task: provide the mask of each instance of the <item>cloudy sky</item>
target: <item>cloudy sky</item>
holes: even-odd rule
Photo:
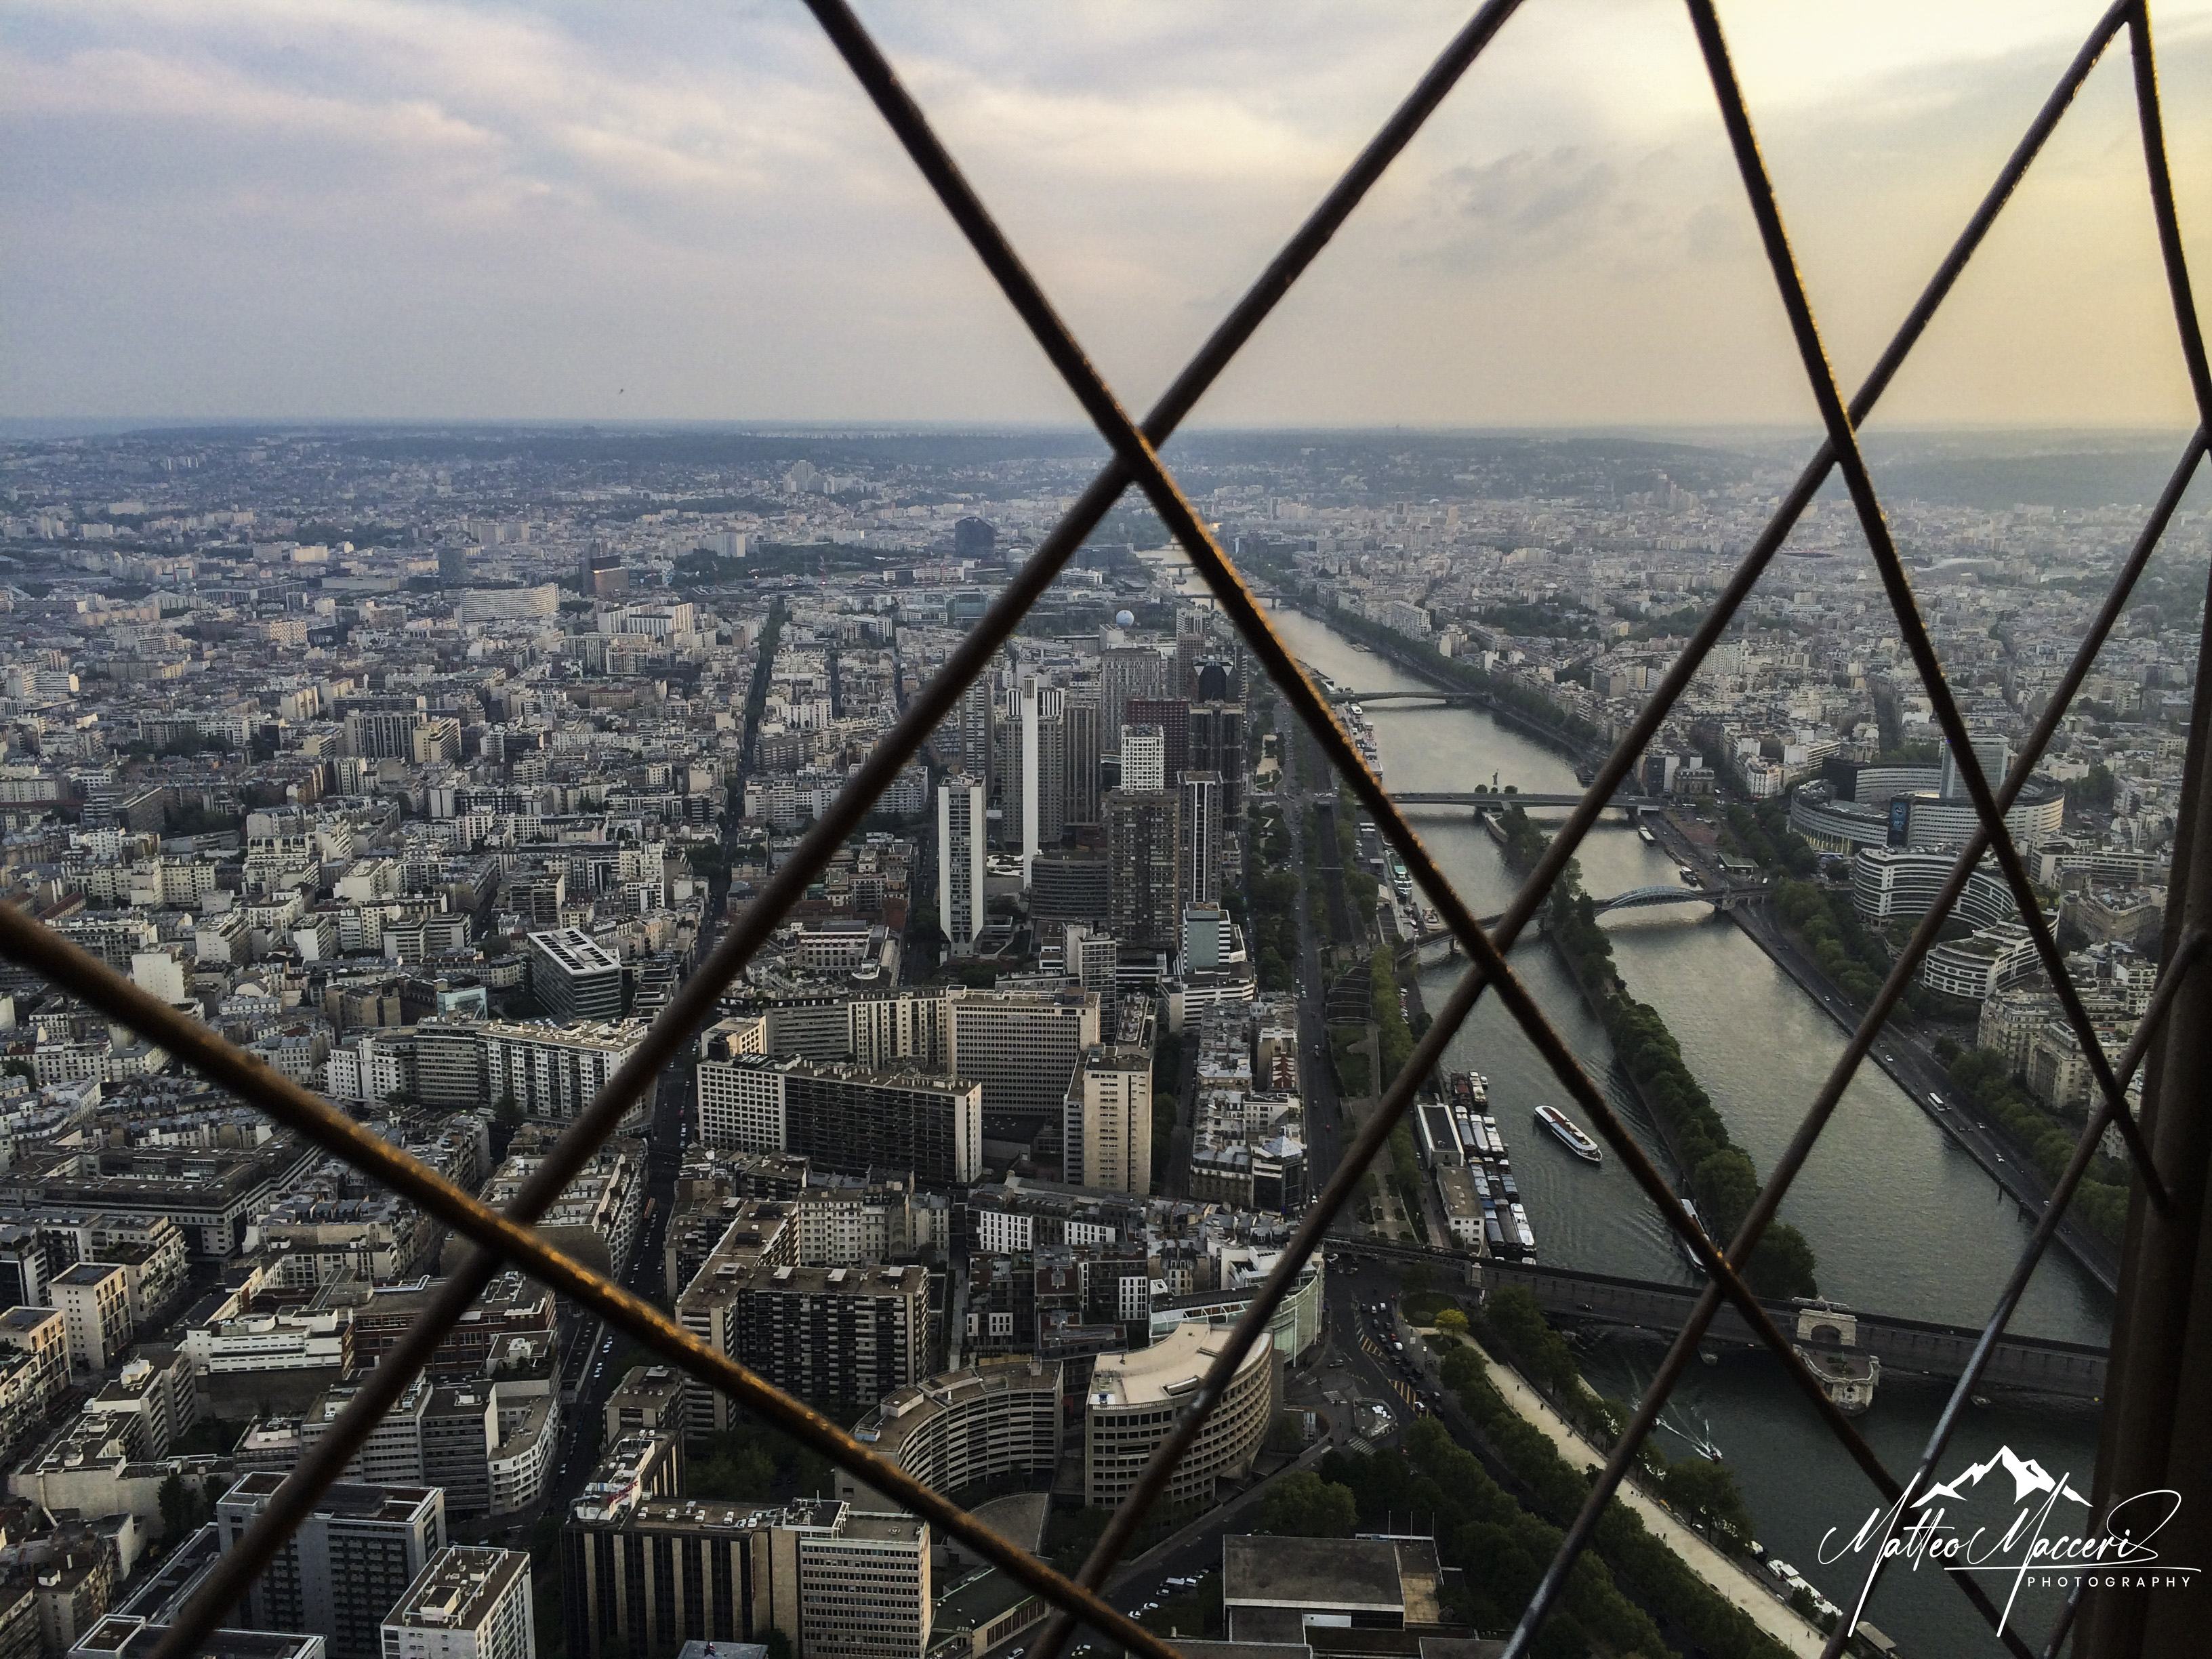
[[[519,5],[369,0],[0,0],[0,416],[1066,421],[1080,417],[796,0]],[[1812,418],[1682,8],[1672,0],[1529,0],[1199,412],[1205,423],[1695,424]],[[1463,20],[1472,3],[863,3],[860,10],[1074,328],[1128,402],[1148,403]],[[1832,354],[1847,380],[1863,372],[2095,17],[2100,0],[1735,0],[1722,10]],[[2124,35],[2100,67],[1883,410],[1886,422],[2181,425],[2190,409],[2148,213]],[[2156,7],[2170,146],[2200,289],[2212,300],[2212,0]]]

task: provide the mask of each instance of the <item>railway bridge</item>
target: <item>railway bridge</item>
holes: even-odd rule
[[[1505,1287],[1527,1290],[1553,1323],[1638,1329],[1670,1338],[1686,1322],[1702,1289],[1492,1257],[1478,1257],[1403,1243],[1346,1238],[1336,1241],[1339,1250],[1407,1265],[1420,1262],[1486,1295]],[[2106,1395],[2109,1357],[2106,1348],[2008,1334],[1997,1341],[1982,1376],[1982,1383],[1992,1388],[2097,1401]],[[1856,1347],[1881,1359],[1884,1376],[1916,1376],[1949,1380],[1960,1376],[1982,1336],[1981,1330],[1848,1308],[1856,1321]],[[1765,1350],[1737,1310],[1724,1302],[1702,1346],[1707,1355],[1753,1348]],[[1796,1328],[1800,1304],[1761,1298],[1785,1333]]]

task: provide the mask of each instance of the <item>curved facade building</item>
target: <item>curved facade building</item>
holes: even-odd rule
[[[1232,1339],[1231,1329],[1184,1323],[1146,1350],[1099,1357],[1085,1400],[1084,1462],[1085,1504],[1110,1507],[1121,1502],[1138,1479],[1150,1456],[1199,1391],[1206,1372]],[[1164,1497],[1170,1503],[1212,1500],[1217,1476],[1249,1471],[1268,1426],[1274,1395],[1274,1344],[1262,1336],[1247,1349],[1218,1405],[1176,1468]]]
[[[1978,821],[1972,803],[1964,798],[1947,799],[1931,792],[1899,793],[1882,804],[1838,799],[1827,784],[1810,781],[1792,793],[1790,811],[1790,827],[1818,848],[1845,854],[1869,847],[1936,848],[1962,845],[1977,829]],[[2064,799],[2061,787],[2043,777],[2031,777],[2004,819],[2015,843],[2029,848],[2057,836],[2063,826]]]
[[[1931,947],[1924,959],[1920,977],[1929,988],[1965,1000],[1983,1002],[2000,990],[2036,972],[2040,963],[2027,928],[2014,921],[1984,927],[1967,939],[1941,941]]]
[[[1010,1475],[1051,1474],[1061,1444],[1061,1364],[1018,1358],[952,1370],[894,1391],[854,1426],[854,1437],[918,1480],[941,1492],[954,1492],[975,1483]],[[837,1496],[857,1510],[882,1511],[898,1508],[841,1468],[837,1474]]]
[[[1955,852],[1918,848],[1868,847],[1858,850],[1852,862],[1854,908],[1862,922],[1875,927],[1893,921],[1915,921],[1928,913],[1948,878],[1956,860]],[[2015,920],[2018,912],[2010,890],[1995,868],[1993,860],[1986,857],[1968,878],[1954,914],[1978,926]]]
[[[1887,846],[1891,839],[1889,809],[1852,801],[1835,799],[1828,785],[1808,781],[1791,793],[1789,815],[1790,827],[1818,849],[1849,855],[1859,848]]]

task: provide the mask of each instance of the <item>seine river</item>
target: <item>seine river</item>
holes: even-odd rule
[[[1823,1294],[1869,1310],[1971,1326],[1983,1324],[2033,1224],[1885,1074],[1863,1067],[1783,1207],[1815,1249]],[[1661,1011],[1735,1137],[1766,1173],[1844,1046],[1837,1026],[1733,924],[1692,908],[1633,914],[1608,921],[1620,971],[1633,994]],[[1669,1458],[1709,1442],[1734,1468],[1765,1542],[1843,1607],[1854,1602],[1866,1564],[1852,1555],[1822,1567],[1816,1551],[1830,1526],[1853,1531],[1879,1499],[1769,1359],[1749,1356],[1693,1370],[1675,1392],[1659,1441]],[[1692,1282],[1652,1208],[1614,1158],[1594,1170],[1534,1130],[1529,1111],[1547,1101],[1573,1112],[1565,1093],[1495,1000],[1486,998],[1448,1050],[1450,1067],[1485,1073],[1544,1261],[1621,1275]],[[1479,711],[1382,706],[1370,710],[1388,786],[1407,791],[1464,791],[1492,780],[1552,794],[1579,789],[1569,763]],[[1938,1473],[1946,1479],[2005,1443],[2086,1492],[2094,1461],[2096,1423],[2092,1409],[2021,1412],[2000,1402],[1969,1413]],[[1893,1565],[1868,1613],[1908,1654],[2002,1652],[1986,1626],[1933,1566],[1911,1575]],[[1616,1072],[1609,1046],[1547,944],[1531,937],[1512,961],[1574,1050],[1666,1170],[1666,1155]],[[2032,1282],[2012,1327],[2021,1334],[2103,1344],[2111,1306],[2104,1290],[2054,1249]],[[1502,910],[1516,886],[1487,835],[1456,811],[1417,807],[1416,827],[1477,915]],[[1917,1462],[1946,1394],[1943,1385],[1886,1378],[1862,1430],[1900,1480]],[[1422,689],[1422,683],[1303,615],[1279,612],[1276,623],[1304,661],[1358,690]],[[1590,834],[1579,855],[1586,889],[1596,896],[1676,879],[1672,862],[1615,817]],[[1658,1340],[1612,1341],[1586,1357],[1589,1380],[1603,1391],[1632,1398],[1664,1351]],[[2014,1616],[2039,1649],[2059,1601],[2056,1592],[2022,1591]],[[1420,981],[1428,1006],[1440,1006],[1462,961],[1429,969]],[[1976,1504],[1976,1516],[2008,1523],[2013,1511]],[[1984,1583],[2001,1603],[2010,1583]]]

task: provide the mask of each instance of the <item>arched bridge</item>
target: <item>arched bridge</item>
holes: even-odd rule
[[[1669,884],[1647,886],[1630,890],[1607,898],[1592,901],[1598,915],[1617,910],[1698,902],[1710,903],[1721,911],[1730,910],[1751,897],[1765,895],[1768,890],[1765,884],[1725,884],[1719,886],[1696,888]]]
[[[1728,884],[1718,886],[1694,888],[1680,885],[1656,885],[1633,889],[1601,899],[1593,898],[1593,909],[1601,915],[1613,911],[1704,903],[1717,912],[1725,912],[1769,891],[1763,884]],[[1447,955],[1458,953],[1458,938],[1447,929],[1431,930],[1397,945],[1395,957],[1401,963],[1417,959],[1424,950],[1441,950]],[[1486,932],[1494,927],[1503,915],[1477,918]]]

